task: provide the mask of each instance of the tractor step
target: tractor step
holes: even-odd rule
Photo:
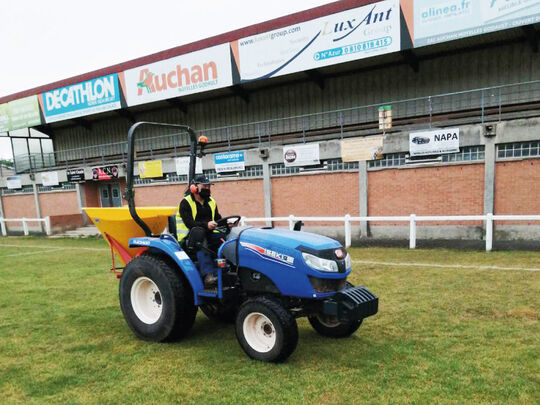
[[[209,289],[204,289],[198,293],[199,296],[210,297],[216,297],[218,293],[217,288],[207,288]]]
[[[218,291],[217,287],[213,287],[215,288],[206,288],[200,291],[198,294],[199,297],[213,298],[217,298],[218,296]],[[224,287],[223,286],[222,293],[223,298],[226,298],[236,294],[236,288],[234,287]]]

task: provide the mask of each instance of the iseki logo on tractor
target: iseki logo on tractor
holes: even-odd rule
[[[289,265],[294,265],[294,258],[290,256],[264,248],[254,244],[245,242],[239,242],[242,246],[256,253],[265,258],[276,260],[284,264]]]

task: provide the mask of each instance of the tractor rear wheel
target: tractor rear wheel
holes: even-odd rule
[[[121,278],[119,288],[120,305],[126,322],[135,335],[142,339],[157,342],[176,340],[186,335],[193,325],[198,308],[194,305],[192,290],[178,270],[161,258],[149,255],[144,255],[135,258],[127,264]]]
[[[298,340],[298,330],[296,320],[287,309],[282,306],[278,301],[264,297],[260,297],[245,302],[239,309],[236,319],[236,336],[241,347],[250,358],[267,362],[283,362],[290,356],[297,346]]]

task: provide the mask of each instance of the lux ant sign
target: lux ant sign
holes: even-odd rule
[[[433,155],[459,152],[459,128],[447,128],[445,129],[438,129],[429,131],[410,133],[409,136],[409,146],[410,156],[418,156]]]

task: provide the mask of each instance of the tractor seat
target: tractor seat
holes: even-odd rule
[[[168,217],[168,233],[172,235],[176,240],[178,240],[176,224],[176,215],[174,214]]]

